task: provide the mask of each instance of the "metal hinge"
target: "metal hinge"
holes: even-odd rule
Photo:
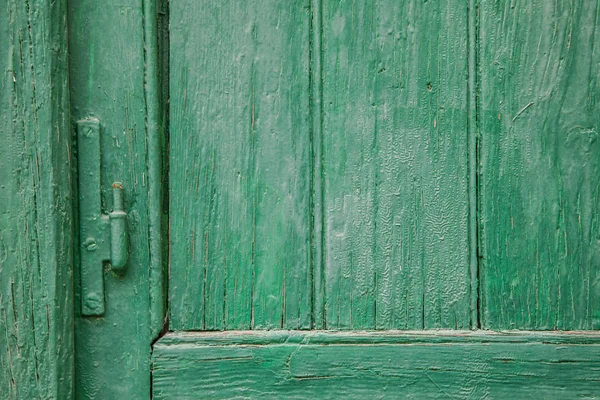
[[[80,239],[81,312],[82,316],[99,316],[105,313],[104,284],[103,276],[105,263],[110,263],[112,271],[118,274],[123,274],[126,270],[128,254],[127,223],[127,214],[124,210],[123,185],[119,182],[112,183],[113,201],[113,211],[106,215],[102,213],[101,184],[101,156],[100,123],[98,119],[90,118],[77,122],[78,164],[79,211]]]

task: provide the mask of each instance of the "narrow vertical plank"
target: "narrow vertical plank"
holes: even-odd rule
[[[169,45],[165,41],[163,25],[165,18],[159,14],[168,8],[167,0],[143,0],[142,6],[143,12],[144,76],[144,93],[146,144],[145,148],[148,188],[148,206],[149,284],[149,306],[151,337],[153,342],[165,328],[166,322],[167,285],[165,279],[165,266],[163,259],[167,254],[165,244],[168,244],[168,233],[164,228],[165,210],[163,210],[164,180],[168,171],[163,171],[164,149],[164,141],[166,134],[165,121],[168,110],[167,105],[168,99],[163,97],[161,81],[168,73],[168,63],[164,64],[161,52]]]
[[[600,4],[594,1],[574,0],[570,2],[534,0],[512,3],[483,0],[480,5],[481,85],[481,224],[483,325],[487,328],[516,329],[600,329],[600,231],[599,226],[600,196],[600,105],[598,101],[600,70]]]
[[[469,282],[467,122],[467,11],[465,2],[375,1],[354,0],[345,2],[325,2],[323,11],[324,149],[325,275],[327,328],[421,329],[426,328],[463,328],[469,326]]]
[[[0,161],[0,399],[73,399],[73,295],[71,175],[66,38],[66,1],[2,1],[0,13],[0,48],[3,56],[0,60],[0,143],[3,152]]]
[[[363,2],[352,1],[342,3],[324,2],[323,30],[324,52],[323,60],[324,98],[324,153],[325,183],[326,289],[327,328],[357,328],[373,326],[375,319],[374,221],[374,200],[376,184],[375,164],[373,150],[375,146],[375,109],[371,98],[376,70],[376,13],[380,3],[370,6]]]
[[[172,3],[170,13],[170,83],[171,87],[170,148],[170,305],[171,329],[237,329],[306,328],[310,326],[311,306],[311,237],[309,203],[310,190],[309,45],[309,5],[307,1],[278,2],[273,0],[256,0],[244,3],[228,1],[215,4],[186,1]]]
[[[147,113],[152,106],[148,91],[153,90],[149,72],[153,67],[145,65],[145,58],[149,57],[144,41],[145,24],[155,24],[145,1],[121,0],[110,0],[98,3],[81,0],[69,0],[69,41],[71,116],[73,122],[92,117],[100,122],[102,210],[105,214],[113,208],[111,183],[118,180],[123,184],[125,210],[128,216],[129,253],[126,271],[121,277],[112,272],[108,264],[104,266],[105,313],[102,317],[86,318],[80,315],[81,305],[78,255],[76,251],[75,345],[76,349],[76,393],[78,398],[115,398],[142,399],[150,397],[150,344],[157,327],[151,326],[150,285],[155,286],[154,275],[151,283],[149,270],[157,265],[150,255],[157,250],[151,234],[150,215],[161,211],[154,209],[155,201],[149,198],[149,184],[155,184],[155,176],[149,177],[148,169],[153,161],[153,118]]]

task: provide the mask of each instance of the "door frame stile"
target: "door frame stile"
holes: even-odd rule
[[[69,126],[69,89],[67,43],[67,0],[49,1],[31,0],[27,2],[11,0],[5,3],[0,20],[3,25],[0,36],[6,34],[6,55],[0,63],[3,70],[0,121],[1,125],[0,144],[4,150],[0,167],[5,178],[0,180],[0,269],[0,395],[2,399],[49,398],[72,399],[74,394],[73,259],[72,160],[70,151],[72,143]]]
[[[163,251],[162,240],[163,236],[162,223],[162,208],[161,204],[162,192],[162,180],[161,122],[160,118],[161,114],[159,70],[159,57],[158,53],[159,39],[157,26],[158,20],[156,0],[143,0],[144,76],[144,98],[146,110],[146,125],[147,143],[146,156],[148,183],[148,230],[150,263],[149,268],[150,326],[152,340],[156,340],[166,324],[165,317],[165,304],[163,270]]]

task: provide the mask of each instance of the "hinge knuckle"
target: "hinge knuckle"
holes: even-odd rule
[[[110,261],[114,271],[117,273],[123,273],[127,262],[128,252],[127,227],[127,215],[123,208],[123,188],[121,182],[115,182],[113,185],[113,206],[114,210],[110,213],[110,244],[111,250]]]

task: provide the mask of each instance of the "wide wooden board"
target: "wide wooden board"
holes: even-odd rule
[[[480,94],[481,110],[478,116],[480,127],[480,250],[482,326],[493,329],[600,329],[600,104],[597,97],[600,92],[600,2],[587,0],[557,1],[531,0],[517,3],[482,0],[480,6]]]
[[[0,146],[2,153],[0,157],[0,399],[69,399],[73,397],[73,280],[71,171],[67,60],[67,38],[66,1],[31,0],[27,1],[7,0],[0,5]]]
[[[309,86],[309,15],[304,1],[277,1],[273,0],[204,2],[186,0],[170,3],[170,329],[220,329],[305,328],[311,324],[311,238],[309,200],[310,185]]]
[[[423,333],[389,332],[384,333],[352,332],[283,332],[249,333],[245,332],[169,334],[156,343],[153,358],[153,395],[155,399],[244,398],[330,399],[399,398],[519,398],[599,398],[600,372],[600,335],[591,333],[569,334],[518,333],[504,334],[449,331]]]
[[[467,4],[463,1],[436,2],[381,0],[375,1],[354,0],[342,2],[322,2],[322,136],[322,164],[323,256],[323,273],[315,278],[323,281],[325,327],[332,329],[393,329],[468,328],[470,324],[469,282],[467,78]]]

